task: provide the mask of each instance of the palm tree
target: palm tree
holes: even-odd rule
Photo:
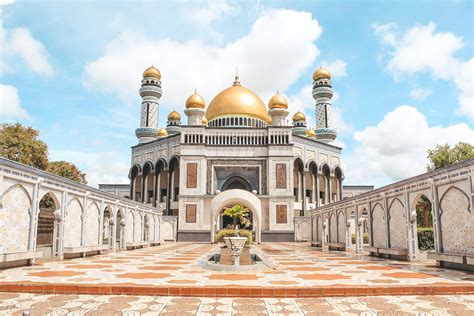
[[[240,219],[241,223],[243,223],[246,227],[250,221],[249,221],[248,217],[249,211],[249,209],[242,205],[238,204],[226,209],[225,209],[223,214],[232,218],[233,218],[233,223],[234,229],[236,229],[237,223],[237,219]]]

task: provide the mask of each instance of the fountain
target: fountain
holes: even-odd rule
[[[224,237],[223,239],[225,244],[230,250],[231,254],[232,264],[234,266],[239,266],[240,264],[240,260],[241,254],[247,240],[247,237]]]

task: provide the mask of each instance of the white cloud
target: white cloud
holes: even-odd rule
[[[235,15],[239,12],[239,8],[234,4],[228,1],[222,0],[208,0],[205,5],[199,4],[199,8],[192,9],[187,15],[188,19],[192,21],[196,22],[202,25],[208,25],[214,21],[222,18],[227,15]]]
[[[322,61],[321,64],[323,67],[328,69],[331,75],[331,77],[343,77],[347,76],[346,68],[348,63],[339,59],[337,59],[333,61]]]
[[[410,91],[410,97],[411,97],[416,100],[420,101],[424,100],[429,96],[432,94],[432,90],[418,87],[411,90]]]
[[[163,97],[160,101],[163,106],[161,114],[174,108],[182,108],[186,99],[196,88],[208,103],[221,90],[232,84],[236,67],[238,67],[242,85],[249,88],[261,96],[265,103],[266,97],[273,95],[278,88],[282,92],[298,79],[302,72],[312,65],[319,52],[315,42],[321,34],[321,28],[317,20],[313,19],[310,13],[280,9],[264,11],[254,23],[249,33],[223,46],[207,45],[199,40],[180,42],[168,39],[152,39],[136,33],[123,33],[108,44],[104,55],[85,65],[83,76],[84,85],[90,89],[110,93],[115,93],[130,103],[137,102],[142,70],[151,64],[157,65],[162,74]]]
[[[28,119],[29,117],[27,111],[21,107],[20,103],[20,99],[18,95],[18,91],[16,87],[10,85],[6,85],[0,84],[0,120],[5,120]]]
[[[465,60],[455,57],[455,53],[465,46],[462,38],[448,32],[436,32],[436,24],[431,22],[426,25],[420,26],[415,26],[409,29],[404,34],[399,34],[397,26],[394,24],[383,25],[379,24],[373,24],[374,31],[388,50],[387,70],[398,80],[402,79],[403,77],[423,72],[429,73],[434,79],[451,81],[459,90],[458,100],[459,104],[458,113],[463,114],[474,120],[474,58]]]
[[[24,63],[28,66],[31,71],[48,77],[53,74],[53,66],[49,63],[47,51],[41,42],[34,38],[30,31],[25,28],[21,28],[7,29],[3,27],[3,20],[0,19],[0,45],[2,48],[2,59],[0,62],[0,71],[14,71],[8,65],[9,61],[20,57]]]
[[[473,143],[474,139],[474,130],[464,123],[445,126],[429,126],[425,116],[414,107],[403,104],[387,114],[377,125],[367,127],[360,131],[355,132],[354,137],[356,144],[353,152],[345,160],[346,171],[345,171],[347,183],[357,183],[382,185],[426,172],[426,167],[428,163],[427,150],[435,147],[439,144],[447,143],[452,145],[461,141]]]
[[[113,151],[109,151],[90,153],[74,150],[52,150],[50,153],[50,161],[64,160],[75,164],[81,171],[86,173],[86,179],[89,186],[98,187],[98,183],[121,183],[126,184],[130,182],[127,177],[129,170],[129,162],[127,157],[118,153]],[[120,157],[126,158],[121,160]]]
[[[0,6],[12,4],[16,1],[14,0],[0,0]]]

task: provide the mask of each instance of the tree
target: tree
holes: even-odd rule
[[[233,218],[234,229],[236,228],[237,224],[237,219],[241,219],[239,221],[247,227],[248,226],[250,222],[248,218],[249,210],[249,209],[242,205],[238,204],[232,207],[228,208],[225,209],[223,214],[232,218]]]
[[[432,213],[431,215],[432,208],[430,200],[424,195],[422,195],[420,199],[416,205],[417,221],[417,227],[429,228],[433,226],[432,223]]]
[[[435,149],[428,150],[428,156],[430,163],[427,168],[429,171],[451,165],[474,157],[474,146],[468,143],[460,142],[452,148],[447,144],[441,145],[437,145]]]
[[[53,162],[49,162],[46,171],[67,178],[71,180],[76,181],[82,184],[87,184],[86,178],[86,174],[81,172],[74,164],[64,161],[55,161]]]
[[[0,127],[0,155],[8,159],[43,170],[47,169],[48,161],[48,154],[47,145],[42,141],[38,139],[39,132],[31,127],[23,127],[19,122],[14,124],[5,124]]]

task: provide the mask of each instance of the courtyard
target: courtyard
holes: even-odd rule
[[[474,290],[474,273],[457,270],[439,268],[434,265],[434,261],[413,263],[375,258],[364,255],[357,255],[340,252],[323,252],[312,247],[307,243],[263,243],[255,246],[255,251],[261,254],[271,265],[266,270],[245,272],[213,271],[202,268],[202,262],[212,255],[217,245],[207,244],[177,242],[132,251],[112,253],[105,255],[59,261],[39,261],[35,265],[1,270],[0,275],[0,291],[52,294],[120,294],[172,296],[219,297],[262,297],[275,298],[385,295],[394,294],[398,295],[409,294],[423,295],[436,294],[472,294]]]

